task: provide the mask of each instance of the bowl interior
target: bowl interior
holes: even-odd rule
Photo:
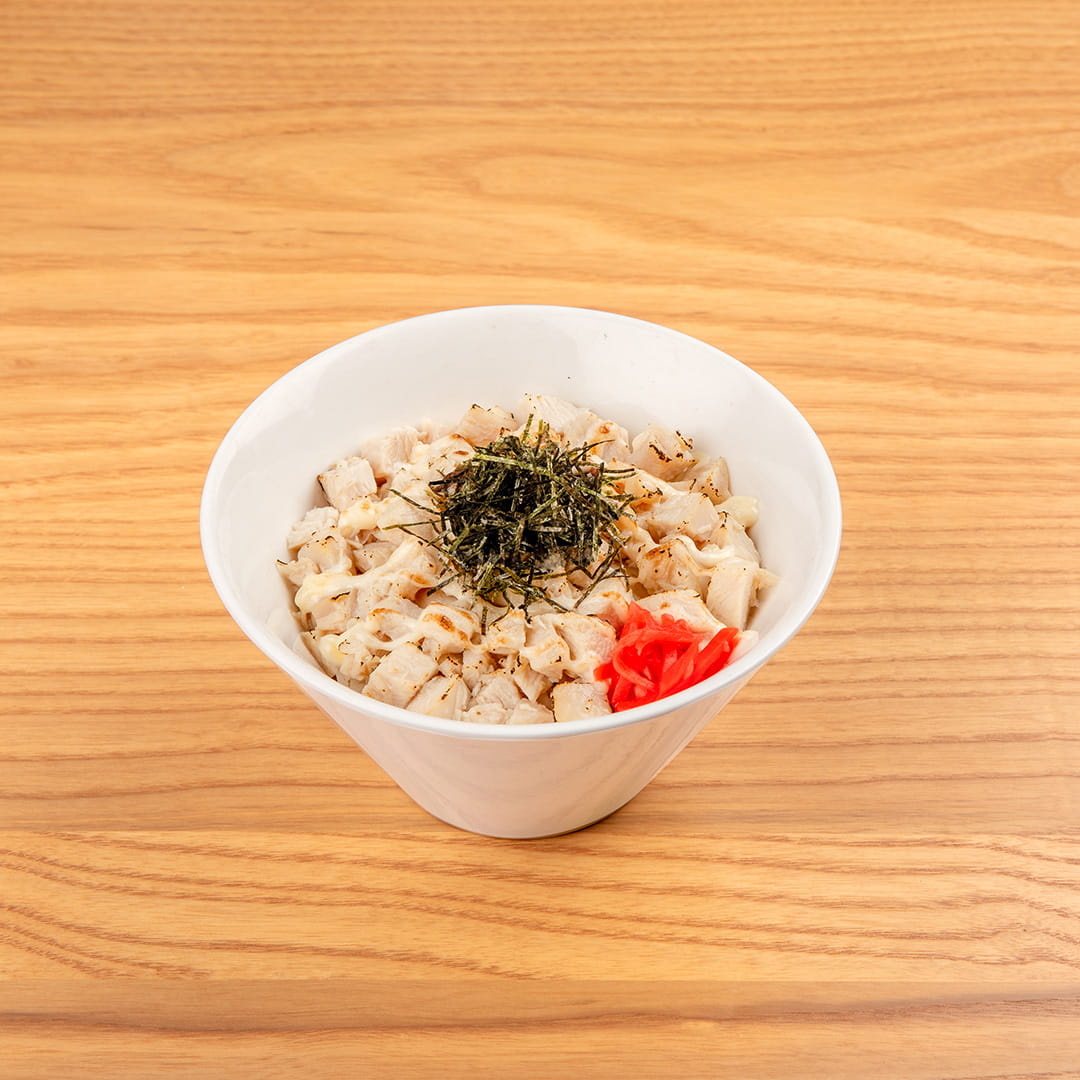
[[[626,317],[582,309],[515,306],[444,311],[384,326],[333,346],[279,378],[243,413],[224,439],[207,477],[202,510],[203,545],[210,574],[226,607],[255,644],[295,676],[344,690],[320,672],[303,647],[275,561],[285,556],[284,538],[291,524],[321,500],[315,477],[333,461],[355,452],[362,439],[400,425],[458,418],[472,403],[512,407],[526,391],[561,396],[619,423],[635,434],[651,420],[681,430],[704,452],[728,459],[734,492],[759,497],[762,517],[754,532],[765,565],[781,577],[752,617],[761,640],[745,661],[752,668],[781,646],[809,616],[829,581],[839,548],[840,510],[835,476],[819,440],[795,407],[755,372],[713,347],[672,330]]]

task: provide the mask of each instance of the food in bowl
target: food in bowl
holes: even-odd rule
[[[240,631],[422,809],[456,827],[485,835],[512,838],[552,836],[590,825],[628,803],[710,723],[723,722],[724,711],[762,669],[773,662],[816,612],[835,568],[842,530],[840,493],[829,457],[806,417],[766,379],[728,354],[676,330],[609,312],[541,305],[503,305],[429,313],[363,331],[294,366],[259,394],[224,435],[207,475],[199,520],[209,577]],[[315,479],[329,464],[355,454],[363,437],[433,416],[453,420],[471,401],[513,403],[531,390],[581,402],[639,432],[652,421],[696,435],[699,451],[726,455],[736,487],[761,499],[761,523],[750,530],[765,564],[779,579],[762,594],[749,624],[759,636],[753,647],[713,677],[642,707],[554,724],[467,723],[388,705],[329,677],[310,653],[292,610],[290,588],[277,567],[289,528],[322,498]],[[789,703],[810,724],[822,713],[812,693]]]
[[[753,645],[757,635],[746,625],[761,590],[774,583],[749,532],[758,519],[757,499],[732,493],[724,459],[697,457],[691,439],[652,423],[634,437],[613,421],[553,396],[526,394],[513,410],[472,405],[454,426],[403,427],[362,443],[356,455],[335,462],[318,477],[326,504],[311,508],[286,537],[291,559],[280,561],[306,644],[323,669],[337,681],[373,699],[430,716],[486,724],[537,724],[599,716],[654,701],[710,676]]]

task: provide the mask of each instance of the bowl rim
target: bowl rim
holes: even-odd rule
[[[545,304],[500,304],[450,308],[415,315],[367,329],[326,347],[279,376],[242,410],[223,436],[208,467],[201,494],[199,517],[202,552],[208,574],[221,603],[242,632],[263,654],[305,690],[350,710],[373,716],[396,726],[459,739],[526,741],[577,736],[644,723],[739,686],[786,646],[816,610],[831,581],[841,550],[842,512],[839,485],[830,457],[809,421],[777,387],[743,362],[707,342],[679,330],[639,318],[593,308]],[[822,482],[822,552],[807,591],[781,615],[766,648],[760,640],[748,652],[715,675],[687,689],[653,703],[597,717],[530,725],[494,725],[428,716],[372,699],[336,681],[321,669],[306,662],[247,611],[226,570],[223,554],[218,550],[214,525],[225,474],[245,429],[254,423],[264,400],[287,392],[291,383],[304,379],[310,369],[328,365],[361,340],[396,333],[419,322],[461,318],[507,317],[517,312],[624,322],[715,352],[727,364],[737,366],[803,428],[814,457],[814,470]]]

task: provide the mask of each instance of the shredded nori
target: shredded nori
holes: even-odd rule
[[[533,429],[531,416],[520,434],[507,434],[482,447],[451,473],[430,482],[435,519],[435,546],[453,573],[435,588],[462,577],[476,595],[494,605],[525,608],[538,600],[563,608],[546,590],[544,582],[580,571],[588,581],[586,593],[600,581],[623,572],[619,558],[622,542],[616,523],[633,497],[619,493],[616,482],[634,470],[611,469],[593,453],[596,445],[566,446],[552,436],[548,425],[542,421]]]

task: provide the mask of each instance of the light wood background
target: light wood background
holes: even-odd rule
[[[582,0],[162,3],[35,0],[0,8],[2,602],[0,804],[0,1072],[5,1077],[579,1077],[958,1080],[1080,1077],[1080,372],[1080,9],[1073,0],[749,3]],[[553,302],[609,309],[668,324],[727,349],[778,385],[811,419],[833,457],[845,497],[846,541],[831,591],[805,630],[638,799],[598,827],[559,839],[521,844],[468,836],[425,816],[245,641],[219,606],[202,568],[196,523],[201,481],[218,438],[254,395],[297,362],[357,331],[431,309],[499,302]]]

